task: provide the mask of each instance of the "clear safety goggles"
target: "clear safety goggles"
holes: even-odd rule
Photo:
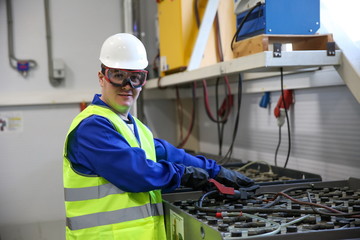
[[[132,88],[138,88],[143,86],[146,82],[147,75],[148,71],[144,70],[129,70],[119,69],[109,68],[105,67],[105,70],[104,75],[106,80],[114,86],[119,87],[123,87],[127,85],[128,84],[130,84]]]

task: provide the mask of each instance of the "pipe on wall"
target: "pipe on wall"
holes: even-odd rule
[[[44,0],[45,12],[45,17],[46,33],[46,37],[48,61],[48,70],[49,80],[52,86],[56,87],[60,85],[64,80],[65,79],[63,75],[64,74],[60,74],[56,77],[54,74],[54,64],[52,50],[52,37],[50,19],[50,9],[49,0]]]
[[[12,5],[11,0],[6,0],[7,25],[8,35],[8,44],[9,62],[11,67],[19,72],[25,77],[28,75],[28,71],[32,68],[34,68],[37,66],[37,62],[35,60],[29,59],[19,59],[15,57],[14,50],[14,43],[13,22],[12,9]]]
[[[132,34],[139,38],[141,40],[140,15],[140,1],[138,0],[121,0],[122,14],[121,13],[122,19],[122,31],[128,33]],[[138,111],[142,109],[137,106],[142,104],[141,99],[140,101],[139,101],[132,107],[131,112],[132,115],[137,117],[138,115]]]

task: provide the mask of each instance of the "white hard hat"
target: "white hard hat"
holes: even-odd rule
[[[127,33],[118,33],[106,39],[101,47],[100,58],[101,63],[108,67],[113,68],[130,69],[134,70],[139,69],[145,69],[148,65],[146,50],[142,42],[138,38],[131,34]]]

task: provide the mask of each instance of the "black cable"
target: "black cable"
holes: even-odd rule
[[[218,113],[216,113],[216,121],[218,134],[219,150],[218,155],[220,156],[222,155],[222,151],[223,135],[223,126],[224,126],[226,122],[220,122],[220,117]],[[215,87],[216,91],[215,97],[216,101],[216,109],[219,109],[219,97],[218,93],[219,83],[220,78],[217,78]]]
[[[218,111],[216,115],[216,120],[218,131],[219,153],[219,156],[222,156],[222,148],[224,136],[224,129],[226,124],[232,107],[231,105],[232,105],[231,101],[229,97],[230,96],[228,90],[226,86],[225,87],[225,95],[227,96],[224,100],[226,104],[226,111],[223,115],[222,119],[220,121],[220,115]],[[219,112],[219,87],[220,78],[217,78],[216,85],[216,96],[215,94],[216,100],[216,108]]]
[[[224,62],[224,58],[222,48],[221,34],[220,29],[220,25],[217,11],[215,17],[215,28],[217,33],[216,36],[217,48],[220,62]],[[220,121],[219,114],[220,113],[216,113],[217,126],[218,132],[219,152],[219,156],[222,156],[222,146],[224,135],[224,127],[227,121],[227,114],[225,113],[226,120],[224,121]],[[218,111],[219,107],[219,95],[218,90],[220,78],[217,78],[216,83],[216,108]],[[227,88],[225,87],[226,96],[226,100],[229,93],[227,92]],[[229,105],[225,110],[230,111],[231,107]]]
[[[196,24],[197,22],[197,26],[199,29],[200,23],[200,18],[198,8],[199,0],[195,0],[194,3],[193,9],[194,9]]]
[[[237,37],[237,36],[241,30],[245,22],[249,16],[257,7],[261,6],[261,2],[257,2],[255,6],[250,9],[239,25],[239,27],[237,29],[236,33],[235,33],[231,42],[231,50],[233,50],[233,44]]]
[[[311,198],[309,192],[307,192],[309,200],[310,205],[312,210],[291,209],[281,208],[270,208],[270,204],[268,207],[257,208],[237,209],[221,208],[203,207],[203,203],[205,199],[211,195],[216,194],[220,195],[218,190],[212,190],[202,195],[199,200],[195,204],[195,208],[200,211],[208,213],[230,212],[249,213],[275,213],[282,212],[287,213],[308,214],[312,214],[316,213],[322,215],[349,217],[359,218],[360,212],[347,213],[339,212],[341,213],[333,212],[324,212],[317,209],[310,203],[312,203]],[[295,188],[289,188],[282,191],[279,193],[283,193],[287,192],[297,190],[306,190],[310,187],[293,187]],[[313,191],[314,190],[323,188],[319,188],[311,187]],[[279,202],[273,201],[271,206]],[[329,208],[323,205],[319,205],[319,207],[323,207]],[[279,194],[277,193],[266,193],[268,194]],[[337,209],[329,209],[334,211]],[[277,199],[280,199],[280,194]],[[304,202],[300,201],[301,202],[304,204]]]
[[[234,130],[232,138],[232,141],[228,151],[225,155],[223,159],[219,160],[223,164],[227,163],[231,158],[232,152],[233,152],[233,148],[238,129],[239,121],[240,110],[242,95],[242,81],[241,74],[239,74],[238,94],[238,106]],[[243,19],[232,39],[231,44],[231,48],[233,51],[233,43],[235,39],[236,39],[238,34],[242,28],[246,20],[249,16],[257,7],[261,6],[261,2],[257,2],[255,6],[251,8],[244,18]]]
[[[288,163],[289,158],[291,149],[291,141],[290,126],[288,113],[286,104],[284,95],[283,82],[283,69],[281,66],[280,70],[281,76],[281,89],[282,99],[284,106],[287,123],[288,135],[288,149],[286,161],[285,162],[284,167],[285,169]]]
[[[218,139],[219,147],[219,154],[221,157],[222,153],[222,147],[224,135],[224,127],[226,123],[231,110],[231,103],[228,96],[230,94],[227,88],[225,88],[225,92],[226,96],[225,100],[227,104],[226,109],[226,113],[225,111],[224,117],[220,118],[218,111],[219,107],[219,94],[218,89],[220,78],[217,78],[216,83],[216,119],[213,118],[210,109],[206,108],[206,112],[208,116],[211,120],[217,124]],[[218,13],[216,13],[215,17],[216,41],[217,51],[219,58],[219,59],[223,63],[224,59],[222,48],[222,43],[220,33],[220,26],[219,22]],[[198,28],[200,27],[201,20],[200,19],[199,10],[198,12],[199,4],[199,0],[195,0],[194,3],[193,8],[194,10],[196,23]],[[204,92],[206,87],[204,84],[205,79],[203,82],[203,86],[204,90]],[[225,79],[226,83],[228,84],[227,80]],[[205,99],[205,95],[204,93],[204,97]]]
[[[279,148],[281,144],[281,128],[279,125],[279,135],[278,140],[279,138],[278,143],[275,153],[275,157],[274,162],[275,162],[275,166],[277,166],[277,156]]]
[[[236,139],[239,123],[240,115],[240,111],[242,99],[242,80],[241,73],[239,74],[238,87],[238,99],[237,105],[238,103],[237,110],[235,124],[233,133],[232,137],[232,141],[228,151],[225,155],[220,161],[221,162],[224,164],[226,164],[230,159],[233,151],[233,147],[235,142],[235,137]]]
[[[282,102],[284,106],[285,113],[287,122],[288,136],[288,148],[287,157],[284,165],[284,169],[287,166],[291,149],[291,140],[290,127],[288,113],[284,95],[283,82],[283,69],[281,66],[280,70],[281,82],[281,94]],[[275,153],[275,159],[274,157],[275,166],[277,166],[277,157],[278,151],[280,147],[281,143],[281,126],[279,126],[279,139],[277,147]]]
[[[338,213],[324,212],[320,210],[315,208],[314,206],[310,205],[314,212],[315,212],[321,215],[334,216],[339,216],[348,217],[346,216],[353,217],[359,217],[356,215],[360,215],[360,212],[344,213]],[[311,199],[310,192],[306,191],[309,203],[312,203]]]
[[[306,190],[310,188],[313,190],[323,189],[321,188],[316,188],[310,185],[311,186],[305,187],[298,187],[288,188],[281,191],[282,193],[286,193],[291,191],[302,190]],[[279,202],[281,198],[281,196],[278,196],[274,201],[267,204],[262,207],[264,208],[268,208],[273,206]]]
[[[268,208],[245,208],[241,209],[221,208],[215,208],[203,207],[199,205],[201,203],[197,202],[195,204],[195,208],[200,211],[209,213],[228,212],[237,212],[242,213],[240,212],[247,213],[276,213],[280,212],[298,214],[312,214],[315,212],[312,210],[290,209]]]
[[[209,196],[210,195],[215,194],[213,193],[218,193],[218,190],[214,190],[210,191],[202,195],[200,199],[199,199],[197,203],[200,208],[202,208],[202,204],[205,198]]]

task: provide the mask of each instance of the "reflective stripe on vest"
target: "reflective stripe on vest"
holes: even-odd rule
[[[79,188],[65,188],[64,191],[65,197],[65,201],[80,201],[93,199],[102,198],[112,194],[120,194],[125,192],[114,185],[112,183],[108,183],[98,186]]]
[[[140,206],[122,209],[114,211],[97,213],[75,217],[69,218],[66,219],[66,223],[67,227],[72,230],[76,230],[98,226],[111,224],[118,223],[140,219],[152,216],[159,216],[163,215],[162,203],[158,203],[156,204],[148,204]]]

